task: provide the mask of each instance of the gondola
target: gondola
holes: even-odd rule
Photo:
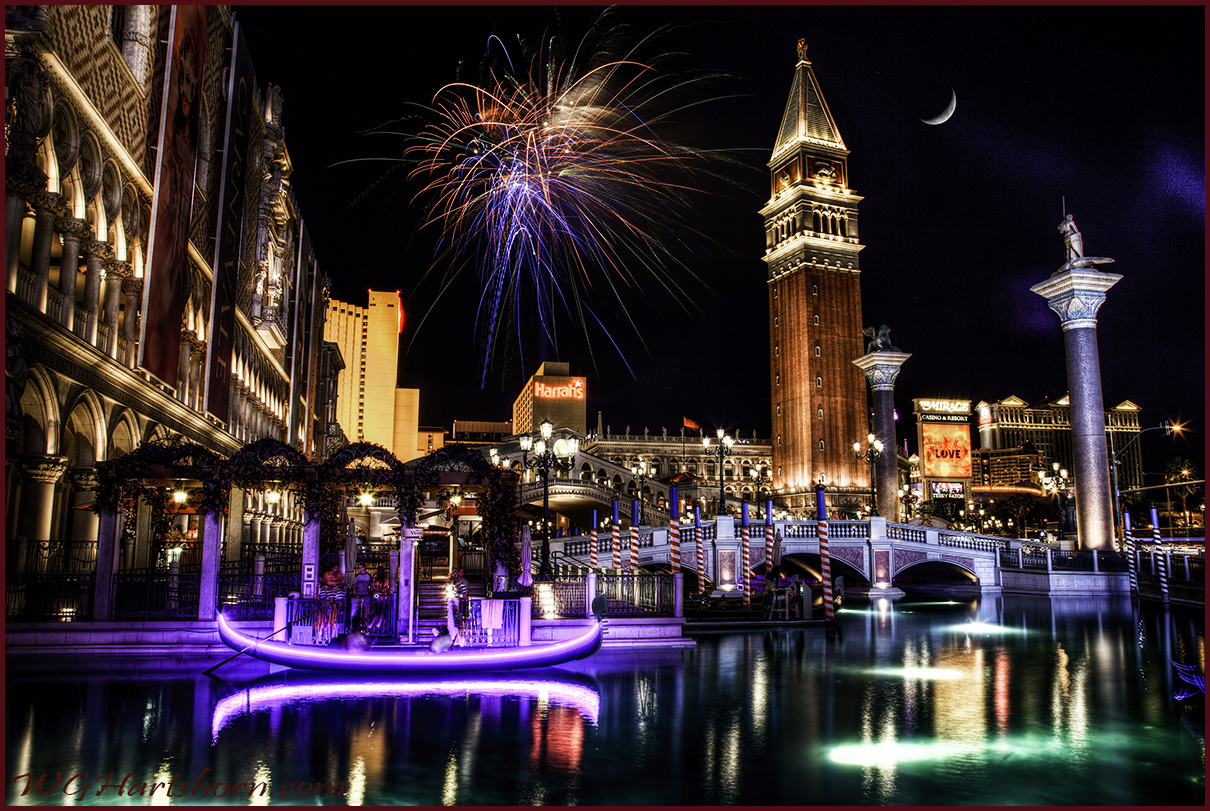
[[[397,650],[371,649],[363,651],[348,651],[336,648],[296,645],[250,636],[232,628],[224,614],[219,614],[217,623],[220,639],[232,649],[262,661],[301,669],[344,672],[403,673],[423,673],[428,674],[494,671],[547,667],[585,658],[601,648],[605,619],[599,615],[590,629],[575,637],[557,642],[514,647],[488,648],[456,648],[440,653],[423,650]]]

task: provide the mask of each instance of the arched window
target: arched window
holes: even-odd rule
[[[821,355],[821,347],[817,345],[816,345],[814,349],[814,353],[816,357],[820,357]]]
[[[822,408],[818,408],[820,409],[817,409],[817,418],[821,420],[824,418],[824,412]]]
[[[816,382],[817,388],[822,388],[822,378],[821,376],[817,376],[817,378]]]
[[[778,289],[775,285],[773,288],[773,298],[776,299],[778,298]]]
[[[776,377],[776,385],[780,385],[780,374],[777,374]]]
[[[813,325],[817,326],[820,325],[820,319],[818,315],[814,315],[816,316],[813,316]]]
[[[775,356],[779,356],[780,354],[780,350],[779,346],[775,346]]]
[[[782,412],[781,407],[779,404],[777,407],[777,415],[780,416]]]
[[[777,327],[779,326],[779,318],[778,316],[774,316],[774,326]]]
[[[812,218],[813,230],[817,233],[821,232],[821,220],[819,212],[812,212]]]
[[[814,295],[818,295],[819,293],[818,285],[814,284],[812,286],[812,294]]]
[[[781,435],[778,435],[777,440],[778,447],[782,445],[782,442]]]
[[[839,220],[839,234],[843,237],[847,237],[846,219],[842,217]]]
[[[825,450],[825,445],[824,440],[820,439],[818,444],[820,452]]]

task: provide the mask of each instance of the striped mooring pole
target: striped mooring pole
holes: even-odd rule
[[[1159,580],[1163,603],[1169,603],[1169,591],[1167,557],[1162,551],[1161,536],[1158,518],[1157,508],[1152,504],[1150,512],[1153,530],[1153,540],[1155,547],[1153,555],[1154,567]]]
[[[752,584],[749,571],[750,567],[750,538],[749,515],[749,503],[745,500],[742,504],[742,573],[740,579],[740,584],[743,591],[743,605],[746,607],[751,605],[751,598]]]
[[[694,509],[695,537],[697,550],[699,594],[705,595],[706,590],[706,560],[700,511],[700,507],[695,504]]]
[[[597,568],[598,562],[598,512],[595,508],[592,512],[592,526],[590,534],[590,567],[594,569]]]
[[[670,539],[670,561],[671,571],[674,575],[680,572],[680,528],[678,494],[677,487],[673,486],[670,490],[671,503],[670,511],[671,515],[669,535]]]
[[[639,502],[637,499],[632,502],[632,513],[631,524],[629,534],[630,547],[629,560],[629,566],[632,571],[638,571],[638,535],[639,513],[640,509]]]
[[[1137,557],[1135,543],[1132,535],[1131,520],[1129,513],[1125,513],[1123,517],[1124,538],[1128,562],[1129,587],[1131,596],[1136,597],[1138,593]]]
[[[618,504],[618,500],[614,499],[612,503],[613,515],[611,527],[612,546],[612,568],[616,571],[620,571],[621,567],[620,532],[620,526]]]
[[[830,566],[830,555],[828,545],[828,526],[824,484],[818,484],[816,488],[817,512],[817,521],[822,570],[825,616],[825,623],[830,626],[835,624],[835,614],[833,590]]]

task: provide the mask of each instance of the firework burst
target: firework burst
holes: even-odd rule
[[[600,16],[569,59],[561,59],[557,37],[528,58],[528,71],[517,71],[499,39],[488,40],[498,56],[481,85],[458,81],[439,89],[431,105],[437,116],[406,149],[404,157],[416,161],[410,175],[424,184],[417,198],[425,203],[425,224],[440,230],[442,238],[435,268],[443,268],[442,293],[450,287],[461,268],[475,268],[479,295],[475,326],[482,357],[482,386],[503,330],[512,324],[519,334],[525,316],[534,319],[545,339],[558,350],[557,322],[567,316],[581,328],[591,352],[593,324],[618,348],[601,318],[605,308],[618,312],[639,334],[627,307],[627,297],[644,294],[644,285],[662,287],[678,301],[686,298],[682,283],[696,277],[676,255],[687,239],[701,237],[687,224],[692,194],[702,193],[694,176],[726,163],[719,153],[699,150],[665,137],[661,132],[678,114],[709,99],[692,99],[690,91],[709,77],[672,75],[634,57],[641,43],[621,51],[624,28],[612,26],[608,11]]]

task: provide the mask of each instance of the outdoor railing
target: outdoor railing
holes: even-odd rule
[[[926,534],[923,529],[890,524],[888,522],[887,531],[887,536],[894,540],[898,540],[921,543],[926,543]]]
[[[986,551],[995,551],[1006,548],[1008,540],[993,540],[960,535],[940,534],[938,540],[938,544],[950,547]]]
[[[29,572],[21,574],[9,574],[5,579],[6,619],[25,621],[66,621],[91,619],[95,578],[95,572],[85,570],[64,572]]]
[[[193,567],[178,569],[131,569],[114,573],[114,619],[196,619],[198,615],[200,570]]]
[[[1186,560],[1189,570],[1189,582],[1205,584],[1205,560],[1201,557],[1195,557],[1189,556]]]
[[[1096,553],[1097,557],[1097,565],[1100,572],[1110,572],[1114,573],[1127,572],[1129,565],[1128,556],[1124,553],[1111,550],[1102,551],[1098,550]]]
[[[587,575],[564,575],[551,578],[535,584],[531,604],[531,616],[535,618],[582,617],[586,614],[586,593]]]
[[[97,546],[97,541],[38,541],[26,540],[24,560],[17,560],[18,543],[9,543],[6,569],[11,572],[23,568],[25,572],[49,572],[72,571],[95,569]]]
[[[274,598],[287,596],[290,592],[298,590],[300,578],[298,573],[288,574],[259,574],[243,572],[220,572],[216,594],[216,609],[230,618],[239,619],[272,619],[274,615]]]
[[[517,599],[490,601],[502,604],[501,627],[493,629],[484,627],[483,609],[486,601],[479,598],[472,598],[469,602],[469,612],[463,620],[460,635],[465,638],[468,645],[478,647],[516,647],[520,642],[520,611],[521,601]]]
[[[348,626],[349,612],[349,600],[334,600],[315,598],[297,598],[287,601],[287,629],[283,635],[286,642],[293,645],[328,645],[337,637],[344,634]]]
[[[674,611],[674,578],[670,575],[632,574],[597,574],[596,579],[596,594],[607,596],[609,616],[645,615],[672,615]]]
[[[1014,568],[1018,568],[1018,560],[1016,551],[1001,549],[998,554],[999,566],[1003,567]]]
[[[1044,570],[1048,568],[1048,550],[1044,549],[1022,548],[1021,553],[1021,564],[1022,568],[1039,568]]]
[[[1049,550],[1052,557],[1052,569],[1066,571],[1086,571],[1090,572],[1094,570],[1093,552],[1089,550]]]

